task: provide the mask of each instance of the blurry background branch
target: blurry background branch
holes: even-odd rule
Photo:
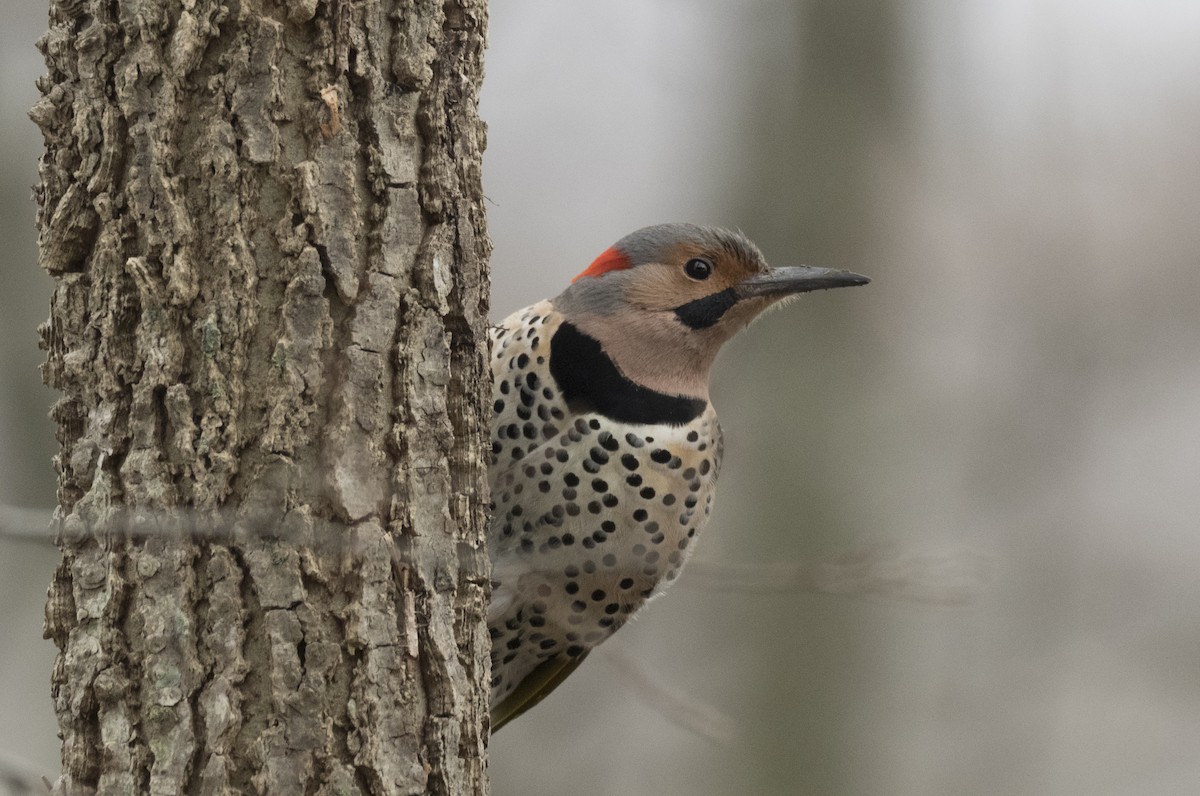
[[[868,595],[934,605],[964,605],[974,601],[993,579],[992,564],[985,556],[970,550],[927,551],[905,550],[899,545],[873,544],[833,559],[809,564],[796,562],[738,563],[697,560],[688,563],[688,577],[681,582],[692,587],[728,591],[757,592],[805,592],[864,596]]]
[[[979,552],[965,549],[936,551],[909,549],[895,543],[864,545],[833,558],[812,562],[731,563],[697,558],[690,561],[681,583],[687,588],[754,593],[790,592],[872,596],[936,605],[968,605],[994,581],[994,562]],[[227,510],[200,514],[179,510],[160,512],[136,509],[106,518],[105,533],[138,540],[153,537],[218,541],[269,537],[299,546],[339,545],[352,554],[360,555],[347,540],[348,525],[306,517],[301,537],[291,532],[285,516]],[[0,541],[49,545],[54,542],[53,512],[0,504]],[[399,548],[394,554],[397,563],[413,563]]]
[[[45,796],[51,789],[45,772],[40,772],[33,763],[19,758],[0,748],[0,796]]]
[[[618,674],[623,685],[668,721],[712,743],[729,746],[736,740],[738,729],[734,720],[695,694],[687,693],[677,687],[671,687],[665,680],[669,679],[656,673],[623,644],[618,638],[597,648],[597,656],[604,659]]]
[[[38,510],[0,504],[0,542],[20,542],[43,545],[51,545],[54,540],[54,533],[50,526],[53,519],[53,512],[49,510]]]

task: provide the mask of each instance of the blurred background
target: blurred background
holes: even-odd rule
[[[726,349],[712,388],[728,444],[719,501],[695,563],[817,565],[857,551],[885,549],[883,593],[861,598],[794,590],[715,589],[701,567],[648,608],[548,700],[493,740],[490,763],[495,794],[1192,794],[1200,791],[1200,4],[1190,0],[958,0],[810,0],[543,2],[493,2],[483,113],[489,124],[485,179],[493,241],[494,318],[560,291],[594,256],[628,231],[653,222],[684,220],[742,228],[775,264],[801,263],[853,269],[874,278],[870,287],[813,295],[761,321]],[[41,138],[26,116],[42,66],[32,43],[46,26],[42,2],[7,2],[0,75],[0,210],[7,261],[0,299],[0,500],[39,507],[53,504],[51,394],[39,384],[35,328],[45,317],[50,280],[37,270],[31,192]],[[42,604],[55,559],[53,551],[0,542],[0,747],[51,774],[58,758],[48,687],[53,648],[41,638]]]

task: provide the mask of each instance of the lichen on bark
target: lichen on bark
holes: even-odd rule
[[[40,262],[57,280],[46,326],[44,379],[63,394],[57,403],[61,562],[49,591],[46,631],[60,649],[51,683],[64,746],[58,793],[484,793],[487,695],[484,406],[488,253],[479,176],[484,130],[476,112],[487,11],[482,0],[296,3],[51,0],[51,28],[39,43],[48,66],[32,116],[46,138],[38,185]]]

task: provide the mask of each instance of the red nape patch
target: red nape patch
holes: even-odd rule
[[[575,277],[572,283],[584,277],[596,277],[610,271],[628,269],[633,265],[627,256],[615,248],[610,247],[595,259],[586,270]]]

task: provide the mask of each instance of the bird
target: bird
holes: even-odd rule
[[[766,310],[808,291],[867,284],[869,279],[853,272],[806,266],[769,267],[760,250],[739,231],[673,222],[646,227],[625,236],[603,252],[557,296],[517,311],[491,329],[492,410],[489,467],[493,511],[487,540],[492,569],[488,622],[491,645],[491,729],[494,733],[543,699],[651,598],[659,595],[678,577],[712,511],[723,450],[721,429],[709,397],[710,372],[721,346]]]

